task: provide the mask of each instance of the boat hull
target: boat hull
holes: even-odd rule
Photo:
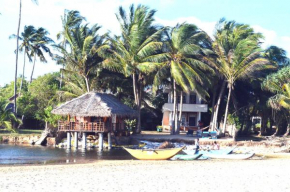
[[[204,154],[211,154],[224,155],[232,153],[232,152],[234,149],[235,148],[232,148],[228,149],[215,150],[205,151],[199,151],[199,153]],[[184,152],[188,155],[195,155],[195,150],[183,150],[183,152]]]
[[[254,153],[250,153],[248,154],[229,154],[225,155],[215,154],[203,154],[206,156],[210,158],[219,159],[226,159],[241,160],[245,160],[250,158],[254,156],[256,154]]]
[[[202,154],[198,154],[194,155],[176,155],[172,158],[170,159],[173,160],[196,160],[202,156]]]
[[[163,149],[148,150],[142,149],[133,149],[125,148],[124,146],[124,149],[134,157],[137,159],[142,160],[166,160],[172,157],[178,153],[183,149],[183,147],[181,148]]]

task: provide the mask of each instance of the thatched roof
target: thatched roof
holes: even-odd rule
[[[52,111],[53,114],[64,115],[79,116],[83,117],[87,116],[104,117],[108,117],[114,114],[118,116],[136,116],[136,111],[125,105],[117,99],[113,95],[109,94],[93,92],[89,92],[79,97],[65,103],[61,105],[53,110]]]

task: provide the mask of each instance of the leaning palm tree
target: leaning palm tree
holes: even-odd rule
[[[149,74],[158,64],[149,60],[150,56],[158,54],[162,46],[160,39],[164,28],[153,26],[155,10],[149,10],[147,6],[139,5],[136,9],[132,4],[130,7],[130,12],[128,16],[122,6],[119,9],[119,13],[116,15],[120,25],[122,35],[119,37],[115,37],[110,39],[112,47],[107,56],[108,60],[104,63],[107,67],[122,73],[127,77],[131,77],[133,82],[133,88],[135,103],[137,107],[138,116],[137,117],[137,126],[136,131],[137,133],[141,132],[141,118],[140,114],[141,110],[141,104],[143,96],[144,88],[147,84],[147,78]]]
[[[24,74],[25,70],[26,58],[27,56],[30,62],[32,61],[31,56],[31,51],[33,50],[33,46],[32,44],[36,41],[37,33],[37,32],[33,25],[32,27],[30,24],[30,26],[26,26],[24,27],[24,31],[20,34],[22,35],[18,37],[21,42],[22,40],[22,42],[19,47],[19,51],[21,52],[24,51],[24,61],[23,65],[22,78],[19,91],[19,95],[21,94],[21,90],[23,85],[23,83],[25,76]],[[17,35],[14,34],[9,37],[10,38],[17,38]]]
[[[214,41],[216,45],[217,43],[221,45],[223,49],[224,55],[230,55],[236,48],[242,40],[246,39],[254,42],[259,43],[260,39],[264,39],[261,33],[255,33],[253,28],[252,28],[248,25],[236,23],[235,21],[227,21],[223,18],[221,19],[220,19],[216,26],[214,37]],[[218,95],[218,99],[216,103],[215,108],[213,111],[214,114],[212,120],[211,125],[212,123],[212,129],[216,129],[217,127],[217,123],[219,108],[221,104],[222,99],[226,85],[226,79],[223,73],[220,73],[218,69],[216,69],[216,76],[221,79],[222,86]],[[206,61],[211,60],[210,63],[217,67],[218,66],[219,58],[218,54],[214,54],[204,58],[205,60]],[[216,48],[211,48],[214,49]]]
[[[41,62],[45,62],[46,63],[47,61],[45,57],[44,52],[48,53],[52,58],[52,54],[48,45],[54,43],[54,41],[50,38],[48,37],[49,33],[47,30],[41,27],[36,30],[36,37],[33,43],[32,47],[31,54],[34,58],[32,72],[31,71],[30,84],[32,81],[33,76],[37,57],[39,58]]]
[[[18,66],[18,57],[19,43],[19,39],[17,38],[16,54],[16,58],[15,71],[15,77],[14,82],[17,82],[17,76],[18,72],[17,74]],[[20,3],[19,10],[19,18],[17,32],[17,37],[19,37],[20,28],[21,20],[21,16],[22,4],[22,0],[20,0],[19,3]],[[17,107],[16,102],[17,96],[16,98],[17,90],[17,83],[15,83],[14,86],[14,113],[17,113]],[[37,4],[39,2],[36,0],[32,0],[33,2]]]
[[[108,48],[104,41],[106,34],[102,36],[98,35],[98,31],[101,27],[96,24],[89,28],[87,23],[86,25],[80,25],[67,34],[66,39],[68,43],[69,49],[61,45],[54,45],[63,55],[56,55],[57,63],[65,63],[65,67],[62,71],[67,74],[76,74],[84,79],[86,87],[87,92],[91,91],[90,86],[92,79],[102,67],[101,62],[102,64],[103,58],[99,55],[101,55],[104,49]]]
[[[252,78],[254,73],[258,70],[269,68],[269,61],[262,57],[261,50],[258,43],[255,40],[248,39],[240,40],[234,49],[232,49],[227,52],[225,50],[222,43],[217,41],[213,43],[213,48],[217,56],[217,62],[212,62],[212,64],[226,80],[228,85],[228,91],[229,89],[226,107],[222,132],[224,133],[226,125],[228,112],[229,103],[232,91],[234,87],[234,83],[235,83],[237,79],[241,79]]]
[[[4,127],[7,130],[12,132],[16,132],[16,130],[17,129],[13,128],[12,123],[21,123],[21,121],[20,120],[16,118],[15,113],[14,115],[12,107],[9,107],[9,103],[3,100],[1,100],[0,103],[0,128]]]
[[[174,107],[173,114],[174,123],[173,124],[176,130],[176,133],[179,134],[179,129],[177,117],[177,87],[180,87],[181,91],[181,96],[183,91],[187,93],[194,91],[198,94],[204,97],[204,96],[208,95],[205,88],[209,83],[207,76],[205,75],[205,71],[211,70],[206,64],[201,61],[201,56],[208,52],[209,52],[210,42],[209,42],[206,34],[195,26],[196,25],[183,23],[184,24],[178,25],[166,32],[166,40],[163,46],[163,53],[150,57],[149,60],[156,62],[163,62],[158,66],[158,70],[155,76],[154,81],[154,90],[169,78],[173,88]],[[180,116],[182,112],[180,109]],[[180,105],[182,108],[182,103]]]

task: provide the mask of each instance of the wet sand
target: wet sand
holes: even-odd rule
[[[87,164],[47,165],[15,166],[0,167],[0,192],[14,192],[19,191],[23,192],[30,191],[50,192],[55,191],[144,191],[180,191],[242,191],[277,191],[282,192],[290,191],[289,175],[290,165],[290,159],[267,159],[263,160],[223,161],[215,160],[180,161],[140,161],[136,160],[116,161],[98,161]]]

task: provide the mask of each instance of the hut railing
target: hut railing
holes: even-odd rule
[[[105,123],[103,122],[82,122],[78,123],[74,122],[69,122],[59,121],[58,124],[58,130],[61,131],[75,131],[92,132],[104,132],[105,130]]]

